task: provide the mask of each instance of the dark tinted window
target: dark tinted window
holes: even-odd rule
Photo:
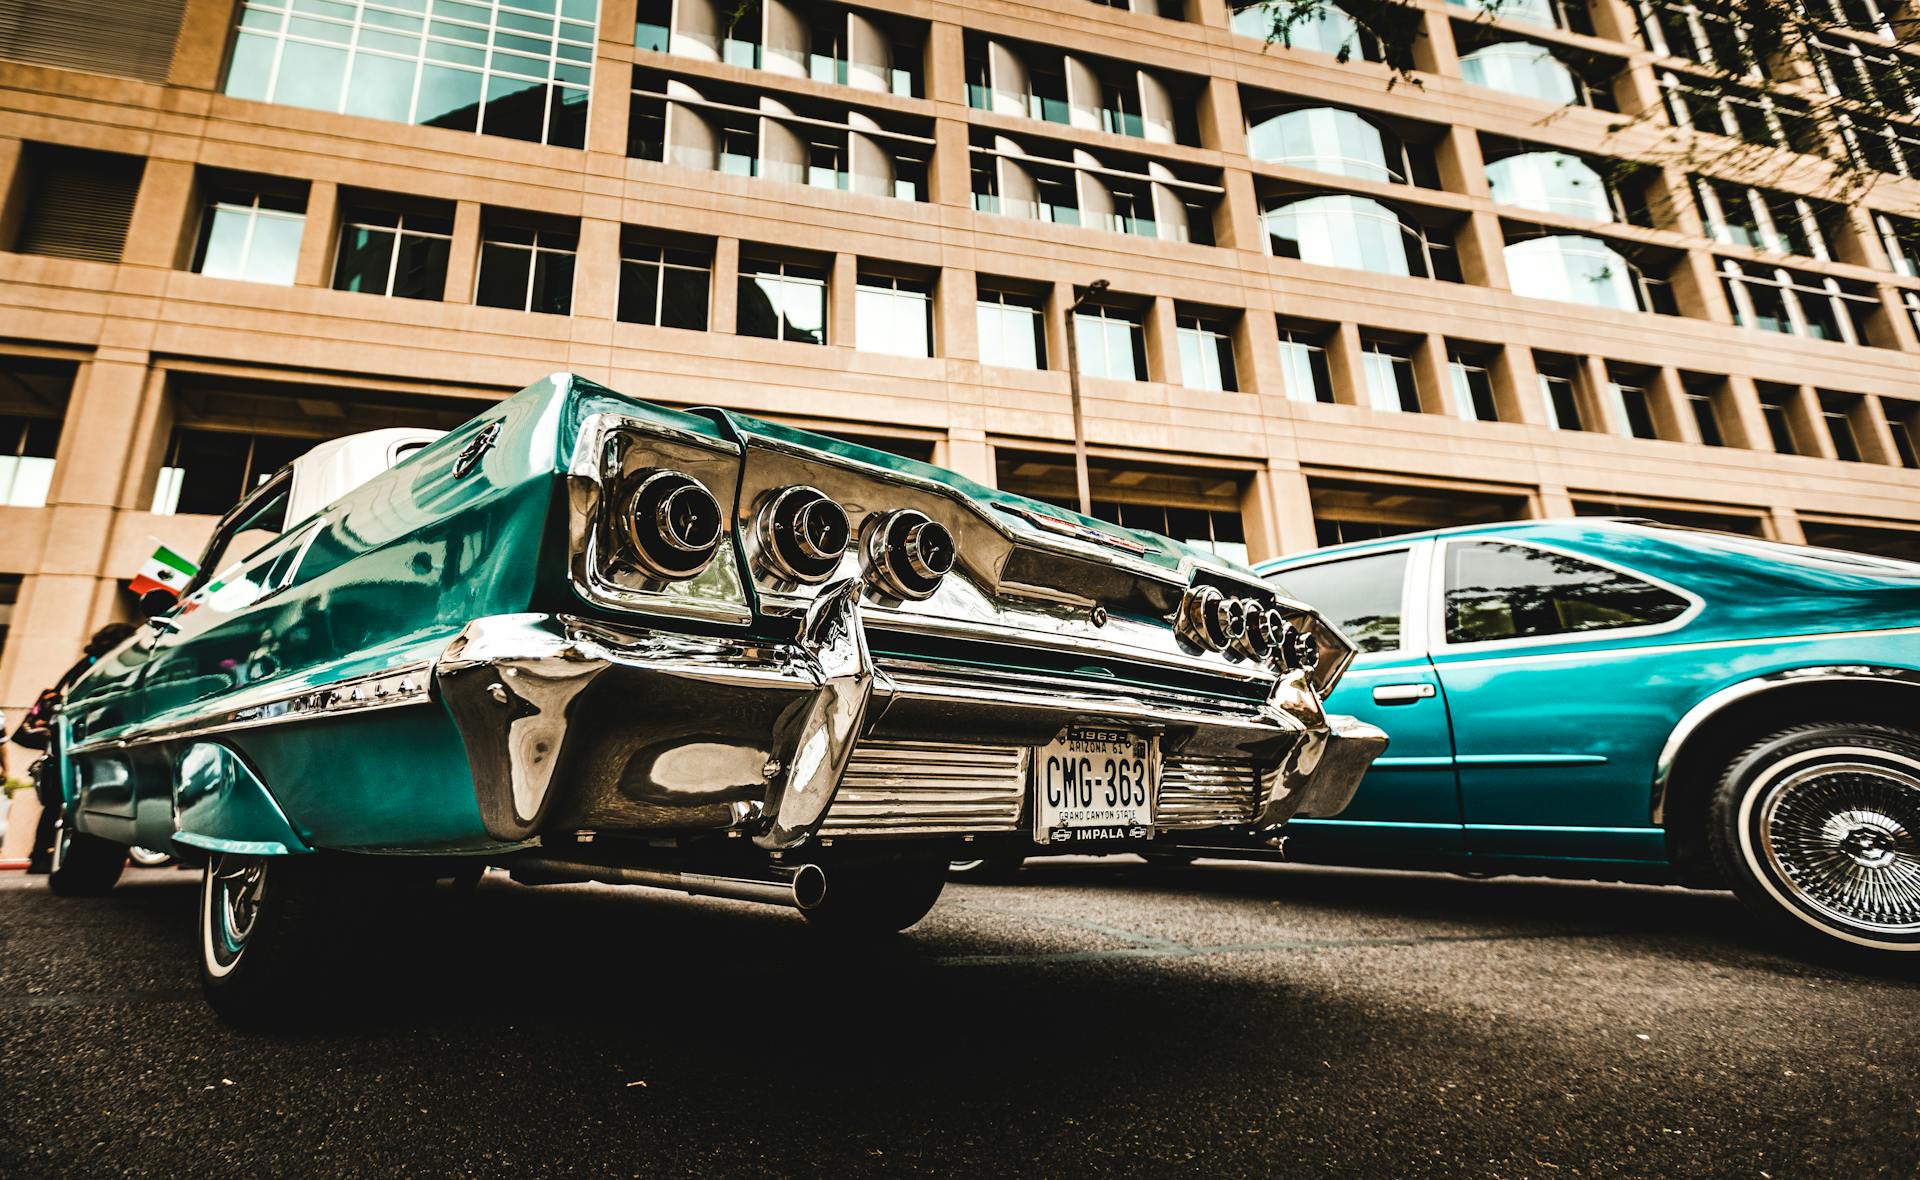
[[[1402,589],[1409,551],[1403,549],[1283,571],[1278,575],[1286,593],[1313,606],[1340,627],[1362,652],[1390,651],[1400,646]]]
[[[1685,613],[1689,603],[1676,594],[1626,574],[1559,553],[1495,542],[1451,544],[1447,549],[1445,598],[1447,642],[1465,643],[1566,634],[1605,629],[1651,625],[1669,621]]]

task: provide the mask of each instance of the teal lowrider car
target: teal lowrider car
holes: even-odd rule
[[[1297,859],[1492,873],[1518,872],[1729,887],[1789,932],[1888,954],[1920,955],[1920,565],[1633,521],[1584,519],[1503,524],[1355,543],[1296,556],[1262,567],[1278,586],[1324,606],[1362,651],[1329,703],[1386,727],[1394,739],[1346,811],[1289,828],[1288,854]]]
[[[1321,703],[1354,653],[1334,628],[1247,572],[1176,544],[981,487],[935,467],[718,410],[675,412],[564,374],[540,382],[442,438],[392,430],[325,444],[270,480],[224,518],[183,597],[71,687],[60,711],[49,766],[65,801],[52,888],[71,895],[110,888],[131,845],[166,847],[205,862],[200,937],[207,993],[231,1016],[266,1012],[343,898],[381,904],[362,884],[504,866],[525,883],[601,880],[780,903],[830,931],[891,932],[913,924],[935,904],[947,862],[971,849],[1144,846],[1180,829],[1228,821],[1272,831],[1297,812],[1337,813],[1386,739],[1371,726],[1323,714]]]

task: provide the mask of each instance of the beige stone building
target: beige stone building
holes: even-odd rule
[[[1421,31],[1410,86],[1334,8],[1268,46],[1265,15],[1212,0],[898,0],[887,5],[790,0],[0,0],[0,596],[7,605],[0,702],[15,717],[99,623],[131,613],[125,584],[158,541],[190,554],[242,491],[315,440],[383,425],[453,424],[537,376],[566,368],[670,404],[716,403],[926,457],[1007,489],[1073,502],[1066,332],[1079,333],[1097,511],[1259,559],[1345,537],[1517,516],[1627,512],[1891,553],[1920,554],[1913,416],[1920,407],[1920,131],[1863,118],[1842,143],[1886,176],[1851,207],[1828,203],[1794,99],[1704,99],[1687,84],[1722,36],[1682,2],[1508,0],[1497,16],[1438,0],[1407,8]],[[1801,88],[1851,93],[1894,76],[1870,28],[1789,63]],[[1728,135],[1777,144],[1718,180],[1690,173]],[[1830,0],[1857,22],[1873,0]],[[1078,286],[1110,286],[1072,315]]]

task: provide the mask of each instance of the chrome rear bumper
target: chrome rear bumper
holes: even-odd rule
[[[1286,684],[1262,705],[1133,687],[872,657],[859,615],[857,584],[821,597],[794,643],[770,643],[694,636],[550,615],[492,616],[469,624],[436,664],[434,684],[462,735],[487,831],[502,842],[580,830],[641,832],[738,831],[768,849],[792,848],[815,836],[928,836],[1020,831],[1026,824],[1027,752],[1076,722],[1119,725],[1158,736],[1163,758],[1162,802],[1156,826],[1167,830],[1244,823],[1275,827],[1304,805],[1342,807],[1385,738],[1369,727],[1332,734],[1321,724],[1317,698],[1301,684]]]

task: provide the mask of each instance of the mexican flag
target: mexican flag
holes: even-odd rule
[[[158,547],[130,583],[129,588],[135,595],[143,595],[155,589],[163,589],[178,595],[197,570],[196,565],[163,545]]]

